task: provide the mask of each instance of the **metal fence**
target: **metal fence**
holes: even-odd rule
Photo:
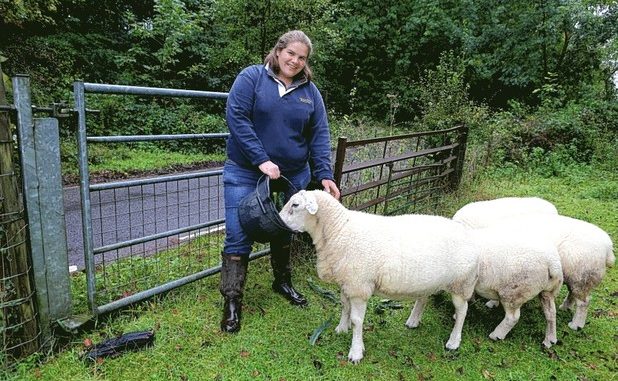
[[[58,121],[52,118],[35,118],[33,114],[47,114],[51,111],[47,108],[33,107],[30,100],[29,83],[27,76],[13,77],[13,104],[7,104],[4,89],[0,89],[0,216],[0,333],[2,340],[0,351],[0,373],[15,365],[18,359],[50,347],[51,343],[50,321],[66,316],[70,310],[62,310],[63,300],[68,300],[68,279],[61,274],[68,271],[61,260],[66,257],[65,235],[61,194],[59,158]]]
[[[220,271],[220,254],[222,247],[224,222],[221,169],[208,170],[185,174],[90,185],[88,162],[88,145],[170,140],[225,139],[229,134],[150,135],[134,136],[87,136],[86,109],[86,93],[212,99],[226,99],[226,93],[97,84],[76,82],[74,86],[75,106],[78,116],[78,139],[87,303],[90,313],[97,315],[122,307]],[[402,212],[405,205],[412,205],[415,212],[429,200],[438,200],[441,191],[456,183],[465,143],[465,127],[350,142],[343,138],[339,139],[336,154],[336,181],[341,185],[343,202],[354,208],[387,214]],[[268,254],[268,248],[257,246],[253,258]],[[78,291],[74,298],[78,301],[81,296]]]
[[[0,114],[0,187],[0,342],[0,373],[21,357],[34,353],[39,349],[39,341],[40,331],[38,326],[35,305],[35,288],[31,281],[32,269],[27,242],[27,224],[19,187],[20,181],[17,161],[16,142],[13,138],[12,129],[8,127],[13,125],[14,118],[9,118],[9,110],[2,110]],[[5,104],[5,99],[0,104]]]
[[[95,184],[90,183],[88,160],[88,144],[117,144],[150,141],[225,139],[229,134],[144,135],[136,136],[87,136],[86,109],[86,93],[159,97],[185,97],[205,99],[226,99],[227,93],[99,84],[76,82],[74,86],[75,105],[78,115],[78,139],[85,265],[86,300],[90,313],[97,315],[137,302],[220,271],[220,254],[222,249],[224,222],[221,168],[142,179]],[[268,250],[259,246],[251,258],[267,255]],[[83,290],[73,293],[77,302],[74,310],[84,306],[79,299]]]
[[[441,196],[446,192],[457,187],[460,181],[467,138],[467,127],[463,125],[444,130],[427,131],[401,135],[353,141],[348,141],[344,136],[338,139],[335,162],[335,181],[340,185],[343,203],[350,208],[381,214],[426,213],[435,211]]]

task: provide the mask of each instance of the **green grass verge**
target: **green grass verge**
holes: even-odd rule
[[[106,157],[106,160],[101,160],[91,166],[91,170],[93,173],[105,171],[129,172],[155,170],[156,169],[180,165],[194,164],[202,162],[215,161],[221,161],[225,158],[224,154],[189,154],[177,152],[171,152],[156,150],[122,150],[119,152],[114,150],[112,156]]]
[[[154,146],[139,148],[123,146],[116,147],[93,145],[89,148],[89,172],[92,177],[101,177],[120,178],[136,174],[146,174],[150,172],[157,172],[172,171],[176,169],[181,169],[185,170],[193,166],[206,165],[211,166],[215,163],[224,163],[225,153],[187,153],[161,149]],[[75,182],[78,176],[77,152],[63,148],[63,174],[65,178]],[[63,147],[68,147],[67,143]]]
[[[384,308],[377,296],[370,300],[364,326],[365,358],[356,366],[346,362],[352,333],[337,335],[334,331],[340,312],[339,306],[310,287],[312,283],[338,294],[336,286],[322,283],[317,277],[313,255],[295,258],[294,282],[308,297],[311,305],[303,309],[293,307],[269,289],[272,277],[267,257],[251,262],[246,288],[243,327],[239,334],[229,335],[219,332],[221,300],[218,290],[218,276],[209,277],[99,321],[94,329],[71,338],[63,350],[39,363],[33,358],[20,364],[13,376],[21,380],[428,380],[609,380],[618,378],[617,316],[618,270],[610,269],[602,284],[594,291],[586,327],[576,333],[566,326],[572,314],[559,310],[557,318],[559,343],[548,350],[542,348],[545,324],[540,305],[537,300],[527,303],[522,310],[521,320],[503,342],[494,342],[487,337],[503,316],[502,310],[487,310],[480,299],[472,303],[464,327],[461,347],[456,351],[446,351],[444,345],[452,327],[452,305],[445,295],[437,295],[431,298],[420,326],[412,330],[405,328],[404,323],[410,311],[411,302],[401,302],[402,308]],[[513,169],[502,169],[483,176],[445,200],[443,212],[447,216],[469,201],[512,195],[537,195],[554,202],[562,214],[590,221],[605,229],[616,243],[618,239],[618,174],[585,167],[575,167],[563,176],[549,178]],[[80,359],[85,351],[84,340],[89,339],[96,343],[120,333],[148,329],[156,330],[155,347],[93,364]],[[309,343],[312,333],[329,319],[333,322],[319,337],[313,346]],[[563,289],[559,302],[566,295]]]

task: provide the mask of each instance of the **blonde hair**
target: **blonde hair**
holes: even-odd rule
[[[296,76],[299,77],[304,76],[309,82],[312,78],[312,71],[309,65],[308,60],[312,50],[312,43],[308,36],[303,32],[299,30],[292,30],[280,36],[277,42],[265,58],[264,64],[269,66],[275,74],[279,74],[280,69],[277,58],[277,53],[292,43],[297,42],[303,43],[308,49],[307,60],[301,72]]]

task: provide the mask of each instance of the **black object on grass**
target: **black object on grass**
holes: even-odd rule
[[[130,332],[122,335],[105,341],[99,344],[94,345],[90,351],[85,356],[85,360],[95,361],[99,358],[106,357],[115,357],[126,351],[135,351],[146,347],[153,346],[155,337],[154,331]]]

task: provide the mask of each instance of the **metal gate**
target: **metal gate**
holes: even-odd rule
[[[220,256],[223,239],[224,219],[222,189],[222,168],[150,178],[90,184],[88,144],[112,144],[135,142],[199,139],[226,139],[228,133],[212,134],[109,136],[87,136],[86,93],[95,94],[226,99],[227,93],[74,82],[75,107],[77,111],[79,161],[87,304],[91,313],[97,315],[114,310],[181,286],[220,271]],[[259,247],[250,258],[266,255],[268,250]],[[73,292],[78,299],[81,292]],[[79,308],[79,300],[73,309]]]
[[[388,215],[407,213],[435,213],[440,199],[445,193],[457,188],[461,179],[466,148],[468,129],[464,124],[449,129],[417,132],[408,134],[351,141],[344,137],[338,138],[334,174],[336,183],[340,185],[342,202],[351,209],[359,210]]]

